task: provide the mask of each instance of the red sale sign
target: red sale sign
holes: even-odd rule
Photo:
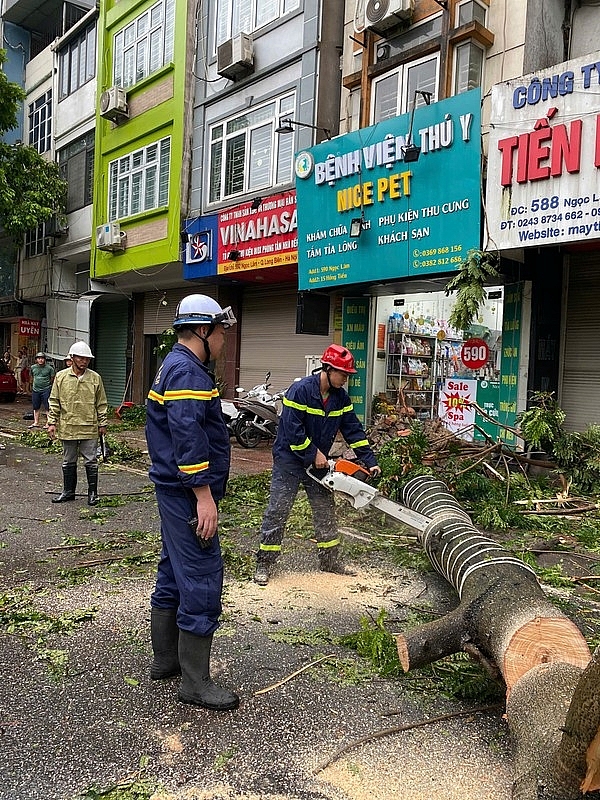
[[[482,368],[487,363],[490,353],[488,345],[483,339],[477,338],[471,338],[462,345],[461,352],[461,360],[465,367],[474,370]]]

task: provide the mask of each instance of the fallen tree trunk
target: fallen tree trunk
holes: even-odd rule
[[[480,534],[444,484],[424,475],[409,481],[403,491],[403,503],[432,521],[418,537],[435,569],[455,587],[461,601],[458,607],[445,617],[396,637],[399,656],[405,672],[461,650],[477,655],[484,662],[494,661],[507,688],[507,717],[515,748],[514,800],[574,800],[583,796],[600,798],[600,655],[598,650],[592,659],[586,642],[576,625],[547,600],[532,569],[493,540]]]

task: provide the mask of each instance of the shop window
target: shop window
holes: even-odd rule
[[[96,47],[96,23],[88,27],[58,52],[59,71],[59,101],[71,94],[95,77]]]
[[[438,97],[437,92],[439,72],[439,53],[403,65],[373,80],[372,95],[371,124],[403,114],[411,110],[416,91],[422,91],[430,94],[433,102],[437,101]],[[426,100],[419,94],[416,99],[416,106],[422,105]]]
[[[109,220],[122,219],[129,216],[153,209],[166,206],[168,201],[170,158],[170,136],[160,141],[134,151],[109,163]]]
[[[454,86],[454,94],[458,94],[481,86],[484,60],[484,51],[472,41],[468,41],[455,47],[455,63]]]
[[[292,116],[295,108],[295,94],[290,94],[238,115],[211,127],[210,131],[209,202],[214,203],[244,193],[291,182],[294,147],[294,136],[278,135],[275,129],[284,115]]]
[[[219,0],[217,8],[217,46],[240,32],[251,33],[279,19],[286,14],[300,8],[300,0]]]
[[[484,28],[486,25],[486,21],[487,11],[486,6],[476,0],[466,0],[465,2],[459,3],[456,10],[457,18],[457,27],[474,21],[479,22]]]
[[[28,113],[29,133],[29,145],[33,147],[41,154],[51,149],[52,135],[52,90],[49,89],[29,105]]]
[[[135,84],[173,60],[174,50],[175,0],[160,0],[137,17],[114,36],[113,84],[126,88]]]

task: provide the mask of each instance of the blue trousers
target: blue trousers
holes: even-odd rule
[[[300,475],[289,472],[275,463],[273,467],[269,503],[262,522],[259,549],[257,556],[258,561],[273,563],[281,552],[285,526],[295,499],[301,485],[304,487],[311,507],[313,525],[320,555],[339,546],[340,542],[335,519],[335,503],[333,493],[328,490],[306,474]]]
[[[177,609],[177,624],[180,629],[199,636],[210,636],[219,626],[218,620],[222,610],[221,601],[223,582],[223,563],[217,534],[212,538],[208,547],[202,549],[194,528],[187,523],[196,515],[196,500],[193,493],[181,490],[156,487],[156,494],[161,521],[162,548],[157,573],[155,589],[151,596],[151,607],[165,609]]]

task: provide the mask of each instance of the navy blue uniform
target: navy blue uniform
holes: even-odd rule
[[[205,548],[201,547],[194,526],[188,523],[196,514],[196,498],[192,488],[208,485],[216,504],[224,496],[230,465],[230,446],[228,432],[222,415],[218,390],[206,366],[185,346],[176,343],[158,371],[148,396],[146,436],[152,464],[149,473],[155,487],[161,521],[162,548],[155,589],[151,598],[152,607],[165,609],[178,608],[177,623],[179,628],[199,636],[208,636],[216,630],[221,609],[223,567],[218,537],[214,536]]]
[[[378,464],[347,392],[342,388],[330,391],[326,404],[320,394],[320,374],[316,373],[291,385],[283,399],[283,408],[273,449],[274,461],[269,504],[262,523],[258,559],[267,562],[273,562],[280,553],[285,525],[300,485],[304,486],[310,503],[319,552],[330,551],[340,545],[335,518],[335,507],[333,494],[306,474],[306,470],[314,461],[318,449],[327,457],[338,432],[361,460],[370,468]]]
[[[353,409],[352,403],[347,393],[343,388],[330,392],[326,405],[322,400],[320,392],[320,374],[316,373],[291,385],[283,399],[283,409],[273,450],[274,459],[291,472],[300,475],[313,463],[317,449],[327,456],[339,431],[346,442],[368,467],[376,466],[377,462],[371,449],[364,430]]]

